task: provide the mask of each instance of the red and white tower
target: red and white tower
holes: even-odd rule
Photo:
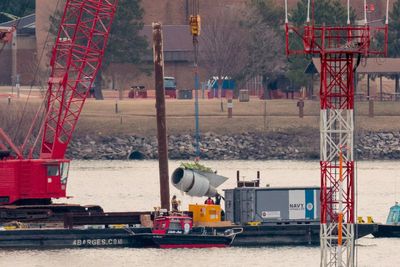
[[[321,186],[321,230],[320,234],[321,248],[321,266],[355,266],[354,255],[355,233],[354,229],[355,213],[355,195],[353,142],[354,138],[354,73],[362,57],[386,55],[387,49],[388,17],[388,10],[387,8],[385,25],[378,27],[372,27],[367,23],[366,12],[363,25],[350,26],[350,4],[348,0],[348,18],[346,26],[316,26],[314,21],[310,20],[310,4],[314,5],[314,1],[308,1],[307,20],[305,26],[297,27],[290,25],[288,21],[287,0],[285,0],[286,51],[287,55],[298,54],[306,54],[319,57],[321,65],[320,77],[320,150]],[[378,34],[383,35],[385,43],[383,49],[378,49],[372,42]],[[302,41],[302,50],[296,49],[296,39]]]

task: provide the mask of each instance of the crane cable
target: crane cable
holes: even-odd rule
[[[40,64],[42,61],[45,53],[46,47],[49,41],[50,35],[50,28],[47,33],[46,38],[41,51],[39,59],[36,66],[32,80],[30,84],[30,86],[27,98],[24,104],[24,105],[21,116],[15,131],[13,140],[14,139],[15,141],[17,137],[20,132],[20,130],[26,110],[32,91],[34,85],[39,72],[40,66]],[[60,1],[61,0],[57,0],[56,6],[54,10],[53,15],[55,15],[59,7]],[[46,98],[45,97],[38,109],[38,110],[37,114],[43,107],[46,100]]]

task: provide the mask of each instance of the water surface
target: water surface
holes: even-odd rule
[[[47,250],[0,251],[0,267],[18,267],[89,266],[172,266],[176,267],[201,266],[319,266],[320,255],[319,247],[263,247],[261,248],[191,249],[182,249],[170,250],[117,248]],[[59,202],[101,205],[105,211],[121,211],[150,210],[159,205],[158,161],[74,161],[71,167],[68,192],[73,198]],[[310,162],[294,161],[206,161],[206,165],[218,170],[219,174],[231,177],[221,188],[233,188],[236,182],[236,170],[241,170],[241,176],[251,179],[255,178],[257,169],[261,171],[261,184],[275,186],[320,186],[319,162],[314,161]],[[396,161],[390,162],[369,161],[357,163],[358,199],[358,216],[372,215],[376,221],[385,222],[390,205],[391,207],[396,199],[400,200],[400,165]],[[400,239],[375,239],[370,236],[358,240],[357,250],[358,266],[397,266],[400,261],[399,251]],[[171,195],[176,194],[186,208],[189,203],[202,203],[204,199],[183,196],[176,188],[171,188]],[[170,161],[170,173],[179,165],[180,161]]]

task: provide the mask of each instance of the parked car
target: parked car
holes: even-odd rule
[[[177,86],[176,85],[176,81],[174,77],[164,77],[164,81],[165,95],[169,96],[171,98],[176,98],[176,90]]]

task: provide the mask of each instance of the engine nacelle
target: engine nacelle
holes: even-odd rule
[[[213,173],[203,172],[200,171],[181,168],[177,168],[173,173],[171,178],[172,180],[172,184],[178,189],[186,193],[191,196],[203,197],[204,196],[214,197],[218,194],[216,188],[220,185],[227,180],[227,178]]]

